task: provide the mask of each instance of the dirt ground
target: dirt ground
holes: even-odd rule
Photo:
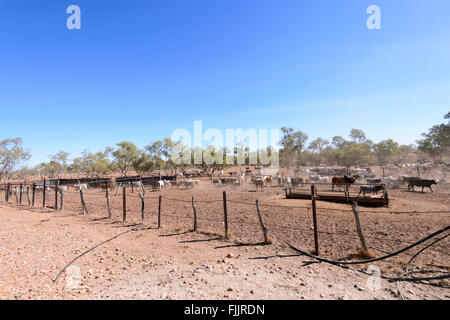
[[[268,187],[262,192],[255,192],[254,186],[213,188],[208,181],[203,181],[195,189],[173,188],[155,192],[147,190],[145,198],[145,219],[142,225],[140,191],[127,189],[127,221],[122,223],[122,191],[110,192],[113,218],[107,218],[105,190],[91,189],[84,193],[89,215],[81,215],[80,194],[72,190],[65,194],[65,210],[55,212],[51,207],[54,203],[54,195],[47,195],[47,208],[43,210],[38,208],[42,195],[36,194],[36,208],[0,202],[0,299],[291,299],[401,299],[396,284],[385,279],[370,277],[375,266],[383,277],[397,277],[402,273],[407,262],[420,247],[384,261],[344,268],[315,261],[298,255],[287,246],[286,242],[311,253],[314,247],[311,201],[284,199],[284,191],[278,187]],[[450,190],[448,184],[435,187],[435,193],[413,193],[402,189],[389,191],[391,203],[389,208],[360,208],[361,224],[369,246],[377,256],[398,250],[449,224]],[[320,255],[331,259],[348,258],[357,253],[360,246],[353,215],[348,205],[323,202],[317,202]],[[406,299],[450,299],[448,281],[444,280],[430,283],[400,282],[399,288]],[[449,242],[447,238],[425,251],[414,260],[412,268],[449,270]],[[77,260],[54,282],[55,277],[71,260],[92,247],[131,228],[138,228],[98,247]],[[262,216],[273,244],[262,245],[263,237],[256,211],[255,199],[259,200]],[[228,220],[231,237],[228,241],[223,238],[223,190],[227,195]],[[196,202],[199,232],[191,232],[193,224],[192,196]],[[157,230],[158,195],[161,195],[161,229]]]

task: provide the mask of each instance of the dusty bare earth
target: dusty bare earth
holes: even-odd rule
[[[89,189],[85,196],[90,215],[81,216],[79,193],[73,192],[66,193],[65,210],[56,212],[51,207],[55,198],[50,195],[45,210],[39,209],[37,204],[42,200],[37,194],[35,208],[23,205],[0,203],[0,299],[7,299],[400,299],[396,283],[381,278],[378,287],[371,285],[378,281],[367,273],[368,268],[379,267],[382,277],[395,277],[402,273],[406,264],[419,247],[395,257],[368,265],[360,265],[344,268],[322,263],[297,254],[287,247],[285,240],[311,253],[314,246],[310,201],[284,199],[283,189],[275,187],[267,189],[263,192],[255,192],[253,186],[216,188],[203,181],[201,185],[191,190],[174,188],[156,192],[147,191],[145,203],[145,222],[141,224],[141,201],[136,190],[127,190],[127,221],[122,223],[122,195],[112,193],[113,217],[107,219],[105,192],[99,189]],[[436,186],[435,193],[412,193],[402,189],[390,191],[391,204],[389,208],[360,208],[361,223],[369,245],[377,256],[400,249],[449,224],[450,190],[448,185]],[[318,201],[318,223],[321,256],[335,259],[352,257],[360,247],[350,206]],[[399,288],[406,299],[450,299],[448,279],[429,283],[400,282]],[[411,265],[415,268],[449,270],[449,237],[422,253]],[[55,277],[75,257],[103,241],[132,228],[137,229],[102,245],[78,259],[54,282]],[[257,198],[260,202],[261,212],[273,245],[261,245],[263,238],[254,203]],[[223,239],[223,210],[222,193],[226,189],[231,239]],[[191,232],[193,221],[192,196],[196,202],[200,232]],[[162,229],[156,229],[158,199],[162,195]],[[79,286],[71,287],[78,278],[79,269]]]

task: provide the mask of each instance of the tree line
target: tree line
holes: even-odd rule
[[[39,177],[60,178],[68,174],[96,178],[100,178],[118,172],[125,177],[131,174],[146,175],[162,171],[170,175],[190,169],[198,169],[211,176],[216,172],[232,165],[226,158],[232,154],[233,163],[249,163],[249,159],[257,159],[257,165],[265,166],[269,164],[261,160],[272,156],[274,151],[271,147],[255,151],[249,150],[242,141],[232,151],[225,149],[220,150],[211,145],[202,150],[191,150],[188,155],[191,159],[184,164],[175,162],[172,156],[176,153],[184,153],[187,149],[178,142],[174,142],[169,138],[155,141],[141,149],[131,142],[125,141],[119,143],[114,147],[108,147],[102,151],[94,153],[86,150],[78,157],[70,159],[67,152],[61,151],[50,157],[49,161],[30,168],[24,165],[31,157],[30,151],[24,148],[22,138],[0,140],[0,181],[7,179],[24,179],[30,177]],[[392,139],[387,139],[376,143],[366,137],[365,133],[359,129],[352,129],[347,139],[341,136],[334,136],[331,140],[318,138],[308,142],[308,135],[302,131],[284,127],[280,129],[283,135],[279,143],[279,152],[276,159],[282,167],[295,169],[304,166],[334,165],[346,167],[405,163],[428,162],[442,163],[450,160],[450,112],[443,117],[447,122],[431,127],[415,144],[401,145]],[[196,151],[206,156],[198,163],[194,165],[194,156]]]

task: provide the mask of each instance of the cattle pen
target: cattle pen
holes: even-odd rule
[[[142,225],[166,234],[199,233],[225,242],[218,247],[235,246],[253,247],[272,245],[286,249],[286,243],[309,252],[320,253],[320,257],[332,260],[341,259],[353,261],[360,259],[356,254],[362,247],[359,234],[363,235],[365,245],[379,255],[395,251],[419,240],[430,233],[447,226],[450,210],[403,210],[376,206],[372,209],[360,209],[355,216],[354,203],[337,204],[320,201],[324,194],[331,193],[329,185],[314,184],[315,191],[309,194],[308,199],[286,198],[284,190],[280,187],[272,187],[263,192],[255,192],[252,186],[213,186],[209,180],[202,180],[202,184],[194,188],[171,188],[156,190],[149,184],[145,183],[132,191],[133,184],[122,183],[116,192],[110,192],[110,188],[103,188],[102,181],[85,181],[89,188],[85,190],[77,190],[74,185],[66,185],[68,190],[60,189],[58,181],[42,181],[14,183],[0,185],[0,190],[4,190],[6,196],[0,196],[0,201],[5,204],[22,208],[34,208],[49,214],[78,215],[93,223],[106,222],[128,226]],[[429,249],[432,254],[423,256],[434,259],[436,265],[447,265],[448,242],[442,241]],[[432,196],[446,197],[448,191],[445,186],[439,186],[438,194]],[[400,268],[405,263],[404,256],[392,258]],[[42,185],[46,187],[35,191],[31,198],[25,194]],[[12,193],[15,187],[23,192],[25,197]],[[305,184],[306,191],[312,185]],[[409,196],[415,193],[404,193]],[[290,190],[291,194],[298,190]]]

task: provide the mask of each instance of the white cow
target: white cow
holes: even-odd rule
[[[86,190],[88,189],[88,185],[86,184],[75,184],[74,187],[76,190]]]

